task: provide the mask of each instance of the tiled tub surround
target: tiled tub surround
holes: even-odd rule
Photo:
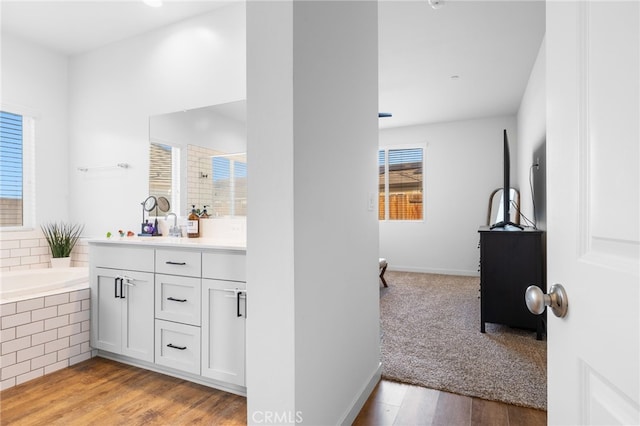
[[[79,290],[65,291],[45,296],[4,303],[0,307],[0,356],[0,373],[1,389],[6,389],[90,358],[93,354],[89,345],[90,335],[90,290],[87,283],[87,288]]]
[[[0,271],[4,271],[24,269],[45,268],[49,268],[51,256],[49,247],[40,228],[31,230],[17,231],[4,231],[0,233]],[[79,240],[71,254],[72,266],[88,266],[88,245],[85,239]]]

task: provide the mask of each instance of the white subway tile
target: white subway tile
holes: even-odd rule
[[[90,331],[90,321],[83,321],[81,324],[81,332]]]
[[[68,292],[66,293],[62,293],[54,295],[48,296],[45,299],[45,306],[48,307],[52,306],[57,305],[65,304],[69,302],[69,294]]]
[[[16,249],[20,247],[20,241],[18,240],[3,240],[5,241],[0,241],[0,248],[4,250],[5,249]],[[0,233],[1,236],[3,234],[1,233]]]
[[[16,362],[20,362],[38,357],[44,355],[44,344],[34,346],[21,350],[17,352],[17,357]]]
[[[70,346],[72,346],[80,344],[87,342],[89,342],[90,337],[90,333],[88,332],[84,332],[82,333],[81,333],[70,336]]]
[[[30,249],[30,255],[35,256],[47,255],[48,253],[48,251],[46,247],[34,247]]]
[[[32,265],[20,265],[18,266],[13,266],[9,269],[11,269],[11,271],[23,270],[27,270],[32,269]]]
[[[87,342],[81,343],[81,353],[91,352],[91,349],[90,344],[87,340]]]
[[[0,249],[0,259],[5,259],[10,257],[11,250],[7,249]]]
[[[59,361],[73,357],[78,355],[82,352],[80,350],[80,346],[79,344],[77,345],[62,349],[57,352],[57,357]]]
[[[58,338],[58,333],[57,329],[53,330],[50,330],[35,334],[31,336],[32,341],[31,342],[32,345],[38,345],[44,343],[53,341]]]
[[[18,313],[39,309],[44,308],[44,300],[43,296],[38,298],[28,299],[17,302],[16,308]]]
[[[36,264],[40,262],[40,257],[38,256],[24,256],[20,258],[21,260],[21,265],[29,265]]]
[[[0,390],[5,390],[15,386],[15,377],[10,378],[1,382],[0,383]]]
[[[21,363],[17,363],[2,369],[0,375],[0,380],[5,380],[9,378],[14,377],[26,373],[30,371],[30,361],[27,360]]]
[[[15,327],[21,325],[31,322],[31,311],[27,312],[17,313],[13,315],[3,316],[2,319],[2,324],[1,328],[3,329],[11,327]]]
[[[34,369],[41,368],[45,366],[53,364],[57,362],[57,351],[55,351],[45,355],[35,358],[31,360],[31,368]]]
[[[81,311],[81,301],[74,301],[76,302],[72,302],[64,304],[58,306],[58,315],[63,315]]]
[[[16,249],[11,249],[11,254],[10,254],[12,258],[18,257],[29,256],[30,254],[30,250],[27,248],[14,248]]]
[[[45,346],[45,353],[57,352],[59,350],[69,346],[69,337],[65,337],[60,339],[46,343]]]
[[[67,315],[62,315],[64,316],[59,316],[47,319],[44,322],[44,330],[49,330],[57,328],[68,325],[69,323],[69,316]]]
[[[70,314],[69,315],[69,323],[72,323],[70,324],[86,321],[90,319],[90,311],[86,310],[84,311],[77,312]]]
[[[69,363],[68,359],[66,359],[53,364],[49,365],[45,367],[45,374],[48,374],[53,372],[65,368],[69,365]]]
[[[86,300],[82,300],[82,309],[83,311],[88,310],[90,310],[90,300],[88,299]]]
[[[2,317],[15,314],[16,312],[16,303],[14,302],[12,303],[7,303],[0,305],[0,314]]]
[[[11,352],[4,355],[3,354],[0,358],[0,368],[2,368],[15,364],[17,359],[17,355],[16,357],[17,352]]]
[[[41,333],[44,329],[44,321],[36,321],[16,327],[16,337],[18,338],[34,334]]]
[[[36,378],[41,377],[45,374],[43,369],[37,369],[16,377],[16,385],[18,385],[24,383],[28,381]]]
[[[11,267],[18,266],[22,263],[20,263],[20,258],[18,257],[12,257],[10,258],[6,258],[0,259],[0,267]]]
[[[38,247],[39,245],[39,239],[22,239],[24,240],[20,240],[20,246],[21,248],[25,248]]]
[[[85,352],[80,354],[69,359],[69,365],[73,365],[91,358],[91,353],[89,352]]]
[[[13,327],[12,328],[8,328],[0,331],[0,342],[3,342],[15,339],[16,337],[16,329],[17,328]]]
[[[69,336],[80,333],[81,331],[81,325],[80,323],[76,323],[74,324],[70,324],[70,325],[58,328],[58,338],[66,337]]]
[[[52,307],[48,307],[41,309],[31,311],[31,315],[32,321],[36,321],[51,318],[57,316],[57,306],[50,306]],[[45,299],[45,305],[46,303],[46,297]]]
[[[79,301],[89,299],[90,295],[90,290],[88,287],[87,289],[79,290],[70,293],[69,298],[69,302]]]
[[[16,352],[19,350],[27,348],[31,345],[31,336],[26,336],[24,337],[15,339],[10,341],[4,342],[1,345],[1,354],[4,355],[11,352]]]

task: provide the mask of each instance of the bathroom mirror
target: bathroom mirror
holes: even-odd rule
[[[228,103],[152,116],[149,122],[150,148],[149,179],[149,193],[157,197],[163,196],[169,198],[173,213],[185,216],[193,204],[201,211],[206,204],[208,213],[213,217],[229,215],[230,211],[240,213],[243,208],[229,207],[246,205],[246,189],[243,201],[241,184],[244,179],[246,188],[246,155],[242,154],[246,152],[246,102],[242,100]],[[214,172],[214,157],[232,161],[228,165],[236,175],[231,174],[225,180],[220,168]],[[230,190],[222,191],[220,186],[225,186]],[[222,164],[226,160],[215,160]],[[245,175],[241,176],[243,166]]]
[[[489,203],[487,219],[487,225],[492,225],[503,220],[503,188],[498,188],[491,193]],[[520,224],[520,212],[519,214],[520,200],[519,191],[514,188],[510,188],[510,205],[509,214],[511,223]]]

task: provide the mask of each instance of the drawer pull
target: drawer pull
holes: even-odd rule
[[[167,300],[179,302],[185,302],[188,300],[186,299],[179,299],[172,297],[168,297]]]
[[[170,343],[171,344],[167,344],[167,348],[168,347],[180,350],[185,350],[188,348],[185,346],[177,346]]]
[[[178,265],[182,266],[186,265],[186,262],[180,262],[166,261],[165,263],[169,265]]]

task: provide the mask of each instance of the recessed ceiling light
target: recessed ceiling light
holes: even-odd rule
[[[434,9],[439,9],[443,7],[445,2],[445,0],[428,0],[428,4]]]
[[[163,3],[162,0],[143,0],[143,2],[147,5],[151,7],[161,7]]]

